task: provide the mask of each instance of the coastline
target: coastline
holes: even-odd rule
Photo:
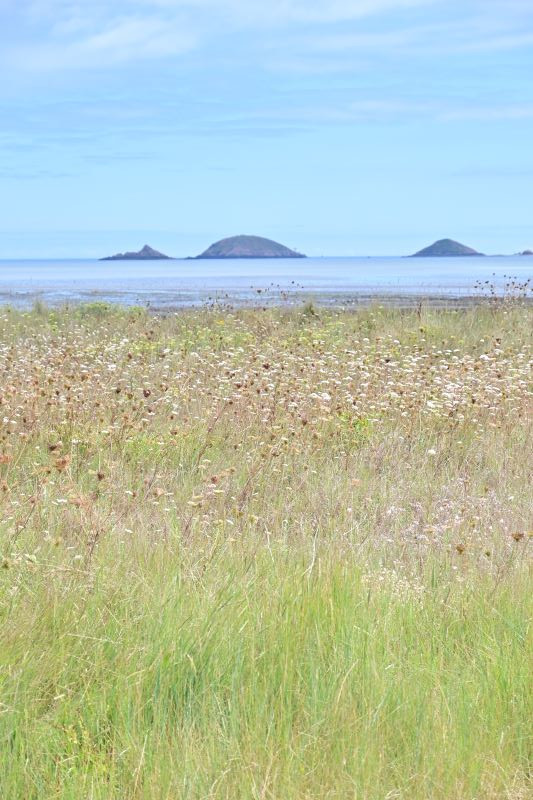
[[[240,296],[224,292],[214,293],[204,297],[197,297],[195,293],[170,293],[172,298],[162,297],[160,293],[155,293],[152,299],[146,300],[132,292],[132,297],[125,297],[123,293],[93,292],[80,297],[64,297],[50,298],[39,292],[16,295],[0,292],[0,310],[29,311],[37,305],[50,310],[76,308],[98,304],[113,306],[125,310],[137,307],[143,308],[153,314],[166,315],[182,311],[214,308],[232,310],[280,308],[294,309],[308,304],[319,309],[355,310],[372,306],[381,306],[403,310],[411,310],[421,307],[439,310],[465,310],[497,303],[514,302],[533,303],[533,296],[513,296],[498,294],[492,296],[475,293],[413,292],[386,291],[382,290],[372,291],[348,292],[327,292],[295,291],[290,293],[261,291],[253,295]]]

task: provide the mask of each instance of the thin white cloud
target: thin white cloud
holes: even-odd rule
[[[97,18],[108,17],[112,14],[157,14],[161,12],[168,14],[185,12],[202,16],[209,12],[215,13],[217,17],[240,22],[244,24],[261,24],[268,23],[279,25],[295,22],[329,23],[374,16],[384,13],[438,3],[444,0],[113,0],[92,0],[85,2],[78,0],[5,0],[0,10],[16,11],[34,21],[41,19],[76,16]]]
[[[136,0],[140,5],[166,9],[209,10],[233,21],[237,20],[244,24],[272,24],[278,26],[295,22],[304,23],[332,23],[359,19],[379,15],[383,13],[433,4],[443,0]]]
[[[18,68],[30,71],[69,68],[100,68],[148,58],[164,58],[187,52],[201,43],[217,37],[222,33],[245,29],[262,33],[267,29],[289,27],[295,24],[313,25],[339,23],[434,3],[440,0],[302,0],[116,0],[112,3],[101,0],[5,0],[0,10],[11,23],[16,20],[15,39],[5,43],[1,60]]]
[[[401,53],[421,55],[462,53],[521,49],[531,47],[533,43],[533,19],[530,27],[518,25],[517,21],[508,18],[503,22],[490,18],[476,16],[453,21],[445,21],[375,30],[315,31],[309,33],[292,35],[290,42],[293,55],[300,55],[305,58],[312,54],[317,55],[323,54],[338,56],[345,53]]]
[[[458,45],[457,49],[471,52],[494,51],[512,50],[533,47],[533,31],[527,32],[518,31],[503,34],[494,33],[476,41],[475,39]]]
[[[227,122],[234,126],[238,124],[246,127],[251,134],[258,127],[270,127],[289,131],[298,126],[312,127],[334,125],[339,126],[356,124],[361,122],[384,123],[388,124],[392,121],[413,121],[426,120],[452,124],[456,122],[478,121],[487,123],[512,120],[519,121],[533,119],[533,104],[497,105],[472,104],[467,106],[452,100],[424,100],[412,98],[408,96],[396,97],[384,95],[380,97],[363,97],[353,98],[348,91],[327,103],[318,93],[315,101],[306,104],[298,103],[298,94],[288,95],[289,106],[264,110],[248,110],[239,114],[234,114]]]
[[[474,107],[448,110],[439,114],[439,118],[444,121],[486,121],[525,120],[533,118],[533,105],[518,105],[504,106],[480,107]]]
[[[298,37],[292,40],[293,49],[309,53],[342,53],[346,51],[381,50],[395,50],[407,48],[420,41],[422,37],[422,31],[417,28],[364,32],[349,32],[331,33],[325,32]]]
[[[202,46],[210,47],[226,34],[245,31],[249,33],[243,40],[243,53],[250,43],[257,42],[253,57],[261,66],[314,72],[350,69],[350,61],[342,62],[343,54],[350,59],[359,53],[371,59],[398,53],[429,55],[439,53],[481,52],[525,48],[533,46],[533,0],[382,0],[112,0],[0,0],[0,64],[28,72],[69,69],[107,68],[141,60],[175,57]],[[10,38],[2,44],[2,16],[10,23]],[[424,7],[432,7],[432,14],[422,13]],[[379,17],[380,25],[372,24],[372,17]]]
[[[187,52],[195,46],[195,37],[189,32],[183,32],[176,26],[170,27],[162,21],[138,17],[114,21],[111,25],[98,32],[63,41],[61,46],[53,46],[48,43],[21,47],[12,53],[13,62],[22,68],[32,70],[37,69],[48,70],[72,68],[103,68],[145,58],[159,58]]]

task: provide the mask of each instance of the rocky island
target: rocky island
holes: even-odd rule
[[[304,255],[272,240],[257,236],[240,235],[221,240],[213,244],[205,251],[195,258],[200,259],[235,259],[240,258],[244,259],[261,258],[306,258]]]
[[[413,254],[411,257],[448,257],[471,256],[482,256],[483,254],[473,249],[451,239],[441,239],[429,246]]]
[[[533,256],[533,250],[526,249],[520,253],[520,255],[525,256]]]
[[[152,248],[148,245],[145,245],[139,252],[130,252],[120,253],[100,259],[102,261],[129,260],[172,260],[171,257],[164,254]]]

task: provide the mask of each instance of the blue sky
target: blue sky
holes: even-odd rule
[[[88,0],[0,0],[0,257],[94,257],[148,243],[174,255],[196,254],[220,237],[241,233],[265,235],[312,255],[405,254],[447,235],[489,253],[513,252],[533,245],[533,0]]]

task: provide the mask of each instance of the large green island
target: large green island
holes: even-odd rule
[[[245,259],[262,258],[306,258],[304,255],[272,240],[258,236],[240,235],[220,240],[213,244],[205,251],[195,258],[200,259],[234,259],[241,258]]]

